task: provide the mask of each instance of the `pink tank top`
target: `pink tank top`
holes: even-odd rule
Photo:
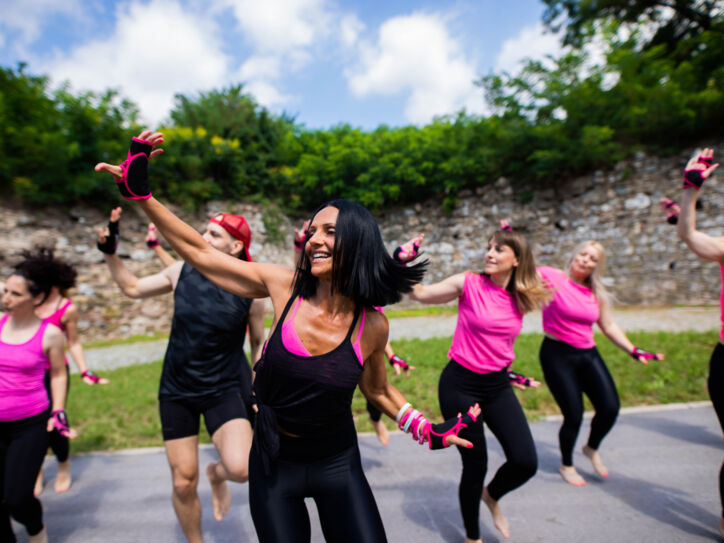
[[[574,347],[581,349],[587,349],[595,346],[593,324],[599,320],[600,312],[598,300],[590,289],[574,282],[561,270],[545,266],[536,269],[554,294],[550,303],[543,308],[543,331]]]
[[[724,266],[720,266],[722,282],[722,288],[720,297],[721,315],[722,324],[722,328],[720,332],[720,340],[724,343]]]
[[[522,315],[518,310],[513,295],[504,289],[496,285],[486,276],[475,273],[466,273],[463,289],[458,301],[458,317],[451,347],[447,356],[466,368],[477,373],[490,373],[499,371],[511,365],[515,357],[513,344],[522,327]]]
[[[62,318],[69,307],[73,303],[68,299],[65,304],[58,308],[55,312],[44,319],[49,322],[61,329],[61,331],[65,332],[66,326],[62,324]]]
[[[282,343],[287,350],[292,353],[299,356],[312,356],[308,351],[301,341],[294,327],[293,322],[295,316],[301,302],[301,297],[299,297],[296,302],[289,318],[282,324],[281,335]],[[353,349],[361,365],[365,364],[364,363],[362,355],[360,342],[364,325],[366,312],[363,307],[362,312],[360,328],[356,341],[352,345]]]
[[[27,342],[20,344],[11,344],[3,342],[1,338],[2,329],[9,318],[6,314],[0,321],[0,421],[13,421],[37,415],[48,409],[49,405],[49,400],[44,384],[45,368],[49,361],[43,351],[42,338],[49,321],[43,320],[35,333]]]

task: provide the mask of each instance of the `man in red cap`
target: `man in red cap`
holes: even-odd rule
[[[219,456],[219,461],[208,464],[206,471],[212,490],[212,499],[215,519],[221,520],[230,506],[231,496],[226,481],[245,482],[248,478],[248,459],[252,438],[251,415],[251,371],[243,350],[247,323],[253,363],[260,358],[264,334],[264,299],[253,300],[236,296],[216,286],[188,264],[171,259],[165,251],[159,255],[167,266],[162,272],[141,278],[134,276],[115,253],[118,237],[121,207],[112,210],[108,228],[99,231],[98,247],[103,253],[113,278],[128,297],[143,298],[174,291],[174,315],[159,388],[159,403],[164,443],[173,481],[172,504],[189,543],[202,543],[201,506],[197,491],[199,474],[198,455],[198,436],[201,414]],[[251,231],[244,217],[231,214],[218,214],[208,222],[203,237],[209,245],[230,256],[250,261]],[[158,254],[160,248],[148,243]]]

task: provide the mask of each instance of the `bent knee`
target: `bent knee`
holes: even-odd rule
[[[237,458],[230,461],[225,461],[223,464],[231,481],[242,483],[248,481],[249,476],[248,459]]]

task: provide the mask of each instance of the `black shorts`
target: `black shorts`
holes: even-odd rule
[[[200,415],[203,415],[207,431],[211,436],[225,423],[233,419],[250,419],[240,391],[233,390],[225,393],[220,396],[182,399],[174,400],[160,400],[159,407],[164,441],[198,435],[200,426]]]

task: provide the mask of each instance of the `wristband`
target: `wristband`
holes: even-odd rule
[[[510,371],[508,374],[508,378],[510,382],[521,384],[527,387],[531,387],[531,379],[521,374]]]
[[[109,233],[104,242],[97,241],[97,247],[102,253],[111,255],[115,253],[117,248],[119,236],[119,221],[108,221],[108,229]]]
[[[657,353],[652,353],[634,346],[630,354],[632,358],[638,361],[640,358],[644,358],[646,360],[662,360],[663,356]]]
[[[402,264],[406,264],[418,256],[418,252],[420,247],[420,243],[415,240],[412,244],[413,246],[412,251],[408,252],[404,250],[402,245],[398,246],[393,253],[393,258],[398,262]]]
[[[407,401],[400,409],[396,418],[396,423],[400,424],[401,419],[403,415],[407,410],[409,408],[413,406],[408,402]]]
[[[81,378],[87,378],[91,380],[94,384],[98,384],[100,381],[100,377],[92,371],[91,370],[87,370],[81,373]]]
[[[147,239],[146,242],[147,247],[150,249],[152,249],[159,246],[160,244],[158,240],[157,239],[155,240]]]
[[[54,429],[58,431],[62,436],[67,437],[70,433],[70,427],[67,415],[63,409],[58,410],[51,411],[51,417],[54,421]]]

